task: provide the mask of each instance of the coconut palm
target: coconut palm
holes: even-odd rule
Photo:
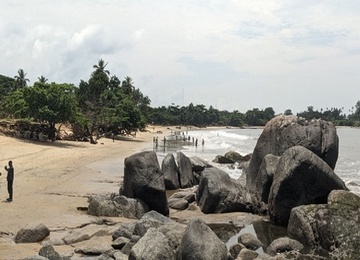
[[[93,65],[93,68],[97,69],[96,70],[96,72],[102,72],[108,75],[110,75],[110,72],[107,70],[105,70],[105,66],[106,67],[108,63],[105,64],[105,61],[102,59],[99,60],[97,65]]]
[[[14,76],[15,79],[17,84],[16,88],[22,88],[26,86],[27,86],[27,82],[31,82],[30,81],[27,77],[26,79],[27,72],[26,74],[23,69],[19,69],[18,71],[18,75]]]
[[[45,83],[49,80],[43,76],[39,76],[41,77],[38,77],[38,82],[41,83]]]
[[[129,95],[132,93],[133,93],[135,86],[134,88],[134,83],[131,77],[127,76],[126,76],[122,83],[122,87],[125,93]]]

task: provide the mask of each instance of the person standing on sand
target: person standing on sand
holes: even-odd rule
[[[6,200],[9,202],[11,202],[13,198],[13,186],[14,174],[14,170],[11,159],[8,163],[8,166],[10,167],[5,166],[4,168],[7,172],[7,181],[8,185],[7,187],[9,195],[9,198]]]

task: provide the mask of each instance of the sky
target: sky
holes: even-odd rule
[[[342,108],[347,115],[360,98],[360,1],[356,0],[208,0],[63,0],[59,1],[43,0],[0,0],[0,75],[14,77],[19,69],[24,69],[31,86],[42,75],[51,82],[79,84],[80,80],[88,80],[95,64],[101,59],[108,63],[106,69],[122,80],[128,75],[132,78],[135,86],[150,98],[152,107],[176,105],[183,106],[200,104],[223,110],[245,112],[254,108],[263,109],[271,107],[279,114],[290,108],[293,113],[305,111],[311,105],[316,110],[335,108]]]

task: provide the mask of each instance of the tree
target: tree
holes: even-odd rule
[[[102,59],[99,60],[97,65],[93,65],[93,68],[97,69],[95,71],[95,72],[99,72],[104,73],[108,75],[110,75],[110,72],[107,70],[105,70],[105,66],[106,67],[108,63],[105,64],[105,61]]]
[[[144,97],[140,90],[136,89],[133,85],[132,79],[128,77],[121,83],[119,79],[115,76],[109,77],[108,73],[105,69],[107,63],[100,59],[98,65],[94,65],[95,70],[88,81],[81,81],[79,87],[76,91],[76,95],[81,113],[79,124],[84,129],[84,133],[89,137],[91,143],[96,143],[94,136],[98,137],[105,132],[132,134],[138,130],[145,127],[145,119],[142,113],[141,108],[150,101],[147,97]]]
[[[26,79],[27,72],[26,74],[23,69],[19,69],[18,71],[18,75],[14,76],[15,79],[17,84],[16,85],[16,89],[18,88],[22,88],[27,86],[27,82],[31,82],[30,81],[27,77]]]
[[[74,92],[75,92],[75,87],[71,84],[56,84],[58,83],[45,84],[36,82],[32,88],[26,88],[24,91],[24,97],[28,105],[29,113],[32,118],[39,122],[48,124],[49,128],[48,138],[54,142],[56,130],[55,125],[59,123],[73,122],[75,118],[77,105]]]
[[[284,115],[292,115],[292,113],[291,109],[286,109],[284,113]]]
[[[22,88],[17,90],[13,91],[7,95],[6,95],[2,101],[2,109],[3,117],[16,118],[26,118],[30,117],[30,111],[24,95],[25,88]]]
[[[38,76],[38,82],[41,83],[45,83],[49,80],[44,77],[45,76],[40,76],[39,78]]]

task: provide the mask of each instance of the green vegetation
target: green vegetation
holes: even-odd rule
[[[1,105],[0,116],[4,118],[28,120],[47,125],[49,139],[54,141],[60,129],[56,129],[54,125],[71,124],[75,135],[80,139],[84,139],[88,140],[92,143],[96,143],[96,138],[101,135],[112,134],[136,134],[137,131],[145,128],[146,122],[146,117],[150,103],[150,99],[142,94],[140,90],[134,87],[132,79],[127,76],[122,83],[115,75],[111,76],[109,71],[104,69],[107,64],[102,59],[94,66],[94,70],[88,81],[81,80],[78,88],[71,84],[61,83],[47,83],[47,79],[44,76],[38,77],[38,81],[32,86],[28,86],[26,76],[23,70],[19,70],[18,75],[13,78],[2,76],[0,78],[0,91],[2,94],[0,101]]]
[[[97,143],[96,139],[102,135],[120,134],[135,135],[137,131],[145,129],[146,123],[165,125],[192,125],[201,127],[210,126],[231,126],[235,127],[250,126],[263,126],[275,116],[275,112],[271,106],[262,110],[255,108],[244,113],[235,110],[231,112],[225,110],[221,111],[212,107],[207,108],[203,105],[195,105],[191,103],[187,106],[179,106],[174,104],[170,106],[150,107],[150,99],[134,86],[132,78],[128,76],[122,81],[115,75],[111,75],[106,68],[108,64],[104,60],[100,59],[97,64],[93,66],[94,70],[87,81],[81,80],[78,87],[68,83],[49,83],[46,77],[40,76],[33,86],[29,86],[29,80],[23,70],[19,69],[17,75],[12,78],[0,74],[0,117],[26,122],[33,122],[47,125],[49,140],[55,140],[62,124],[70,124],[76,137],[88,140],[92,143]],[[306,111],[296,114],[308,120],[315,119],[322,119],[333,122],[337,125],[360,126],[360,101],[354,106],[347,116],[343,112],[344,108],[335,108],[315,110],[313,106],[309,106]],[[291,109],[286,109],[283,114],[292,115]]]

